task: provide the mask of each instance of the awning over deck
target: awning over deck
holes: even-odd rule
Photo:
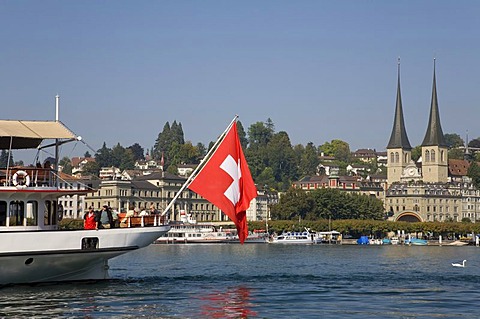
[[[75,139],[76,135],[60,122],[54,121],[31,121],[9,120],[0,120],[0,149],[27,149],[37,148],[44,139]]]

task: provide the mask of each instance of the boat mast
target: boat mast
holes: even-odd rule
[[[57,177],[58,175],[58,168],[59,158],[58,160],[59,152],[59,143],[58,139],[55,139],[55,157],[54,170],[56,171]],[[55,97],[56,112],[55,119],[56,122],[59,122],[59,110],[60,96],[57,94]],[[56,188],[57,186],[58,188],[58,183],[59,181],[58,176],[55,181]]]

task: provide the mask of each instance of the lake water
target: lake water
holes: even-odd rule
[[[480,247],[419,246],[293,245],[251,244],[247,245],[229,244],[192,245],[155,245],[118,257],[110,262],[110,272],[112,279],[104,282],[10,287],[0,289],[0,317],[37,318],[300,318],[480,318],[480,309],[477,304],[480,299]],[[468,260],[465,268],[453,268],[451,262],[460,262],[464,259]]]

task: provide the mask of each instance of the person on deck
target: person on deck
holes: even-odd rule
[[[100,222],[98,228],[102,229],[103,228],[110,228],[113,223],[113,218],[110,210],[109,210],[107,205],[105,205],[102,207],[102,211],[100,213]]]
[[[98,221],[95,213],[93,207],[89,207],[89,211],[84,215],[84,229],[94,230],[98,230]]]

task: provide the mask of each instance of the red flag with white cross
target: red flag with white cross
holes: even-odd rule
[[[225,136],[223,140],[191,183],[188,188],[197,193],[216,206],[222,211],[235,223],[241,244],[244,242],[248,235],[248,227],[246,217],[246,211],[250,205],[250,201],[257,196],[257,191],[249,170],[238,136],[236,122],[234,122],[232,126]]]

